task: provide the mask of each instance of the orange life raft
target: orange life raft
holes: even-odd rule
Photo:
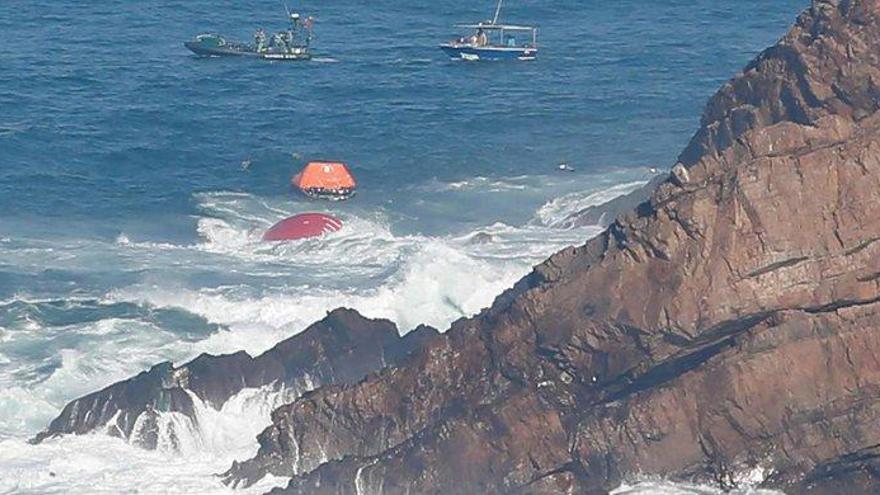
[[[343,200],[351,198],[355,194],[356,182],[345,163],[337,162],[314,161],[308,163],[301,172],[292,178],[292,184],[309,197],[334,200]]]

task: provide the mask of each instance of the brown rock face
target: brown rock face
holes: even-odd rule
[[[763,469],[764,484],[798,493],[880,492],[880,426],[880,142],[880,0],[816,0],[778,44],[763,53],[709,100],[700,128],[663,184],[636,210],[618,218],[605,233],[585,244],[554,255],[477,317],[456,322],[449,331],[399,364],[356,384],[324,386],[275,411],[272,425],[261,434],[258,456],[229,470],[230,481],[250,483],[267,473],[294,477],[282,493],[603,493],[627,478],[650,474],[734,486],[748,470]]]

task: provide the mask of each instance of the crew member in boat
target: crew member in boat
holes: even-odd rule
[[[254,36],[255,46],[257,52],[263,52],[266,47],[266,41],[267,39],[265,31],[260,27],[256,32]]]
[[[302,25],[306,33],[305,44],[309,47],[312,37],[312,29],[314,20],[312,16],[308,16]]]
[[[291,28],[287,30],[286,35],[287,35],[286,44],[289,51],[295,44],[296,37],[296,33],[297,29],[302,23],[301,17],[299,13],[290,13],[291,23]]]
[[[478,29],[473,38],[473,44],[479,47],[483,47],[488,45],[488,37],[484,30],[482,28]]]
[[[275,33],[272,38],[271,45],[272,46],[276,48],[282,48],[284,45],[284,38],[282,34],[283,33]]]

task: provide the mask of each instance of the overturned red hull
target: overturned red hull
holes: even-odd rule
[[[263,236],[263,240],[268,241],[273,241],[294,240],[320,236],[332,232],[338,231],[342,226],[342,222],[338,219],[329,215],[318,213],[306,213],[293,216],[285,219],[272,226]]]

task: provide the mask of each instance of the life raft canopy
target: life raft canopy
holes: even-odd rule
[[[309,197],[334,200],[343,200],[351,198],[355,193],[357,184],[346,164],[341,162],[319,161],[312,161],[307,164],[300,173],[292,177],[292,184]]]

